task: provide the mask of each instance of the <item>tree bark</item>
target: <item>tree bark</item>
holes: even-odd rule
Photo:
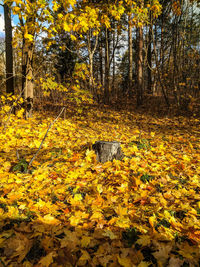
[[[132,30],[132,17],[130,14],[128,17],[128,45],[129,61],[129,86],[128,84],[129,88],[129,95],[131,96],[133,92],[132,91],[133,72],[133,47]]]
[[[13,68],[13,58],[12,39],[12,32],[11,15],[11,11],[8,5],[6,4],[4,4],[4,11],[5,29],[5,38],[6,56],[6,93],[9,93],[14,94],[14,85]]]
[[[151,18],[151,14],[150,16],[150,22],[148,36],[148,41],[147,58],[148,65],[147,72],[148,77],[147,80],[147,92],[150,94],[154,93],[152,91],[152,29]]]
[[[116,90],[115,81],[115,50],[116,34],[116,25],[114,21],[113,23],[113,27],[112,42],[113,57],[112,68],[113,66],[112,71],[112,95],[114,99],[116,96],[116,92],[115,88]]]
[[[121,160],[124,156],[124,155],[121,149],[120,143],[116,141],[111,142],[103,141],[97,141],[92,147],[95,152],[97,156],[97,161],[104,163],[108,161],[111,161],[115,159],[117,160]]]
[[[24,93],[24,99],[26,104],[25,117],[25,118],[29,118],[32,117],[33,103],[34,94],[33,75],[33,44],[29,44],[25,39],[23,42],[24,43],[22,51],[22,90]]]
[[[98,42],[98,36],[96,36],[95,41],[95,43],[93,47],[92,46],[91,40],[92,36],[92,32],[91,28],[88,32],[88,37],[87,35],[88,40],[88,44],[87,46],[89,57],[89,72],[90,70],[89,84],[91,92],[94,93],[94,83],[93,66],[93,62],[94,54],[96,50]]]
[[[153,27],[152,30],[152,34],[153,48],[155,59],[155,63],[158,77],[158,81],[160,84],[160,85],[162,92],[164,98],[167,106],[168,108],[170,105],[169,100],[166,93],[165,89],[165,85],[162,82],[160,68],[160,66],[157,54],[156,47],[156,41],[154,37]]]
[[[143,31],[142,27],[139,27],[137,30],[137,65],[137,100],[137,106],[138,106],[142,105],[143,91]]]
[[[22,92],[24,97],[25,105],[25,117],[26,119],[32,117],[33,110],[34,96],[34,89],[33,68],[33,63],[34,45],[35,29],[34,24],[36,19],[36,15],[33,11],[31,13],[27,15],[27,20],[26,18],[25,23],[21,18],[20,21],[21,27],[26,28],[27,34],[32,36],[33,40],[25,38],[25,32],[23,32],[23,36],[22,51]],[[37,0],[30,0],[31,3],[33,3]]]
[[[110,66],[109,62],[110,54],[110,44],[109,35],[109,31],[106,27],[105,32],[105,73],[104,78],[105,76],[104,89],[104,101],[107,105],[109,103],[110,97],[110,91],[109,93],[110,85]]]
[[[100,70],[100,81],[102,87],[103,85],[103,75],[104,77],[103,72],[103,49],[102,34],[100,38],[99,54],[100,67],[99,72]]]

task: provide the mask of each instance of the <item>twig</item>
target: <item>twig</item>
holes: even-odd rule
[[[64,106],[58,115],[54,120],[55,121],[51,122],[47,130],[43,139],[42,140],[38,149],[30,161],[28,165],[28,168],[31,166],[34,160],[38,154],[40,150],[41,149],[44,142],[50,129],[56,121],[61,115],[65,109],[65,108]]]
[[[16,155],[19,162],[20,158],[20,157],[18,149],[16,151]]]

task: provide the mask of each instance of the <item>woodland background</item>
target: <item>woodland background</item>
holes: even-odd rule
[[[199,1],[179,0],[174,1],[156,0],[113,0],[109,1],[93,0],[37,0],[5,0],[0,2],[4,10],[5,36],[1,38],[0,49],[0,266],[33,266],[40,267],[68,266],[110,266],[138,267],[155,266],[200,266],[200,157],[199,153],[200,145],[199,117],[200,113],[200,5]],[[104,163],[97,162],[92,146],[98,140],[120,142],[125,156],[122,161],[116,160]]]
[[[71,90],[89,92],[97,103],[129,103],[139,106],[143,104],[152,107],[152,97],[158,101],[158,106],[163,105],[168,107],[172,106],[185,112],[194,113],[199,113],[198,101],[200,88],[199,79],[199,13],[198,1],[77,1],[46,1],[5,1],[4,10],[6,40],[6,48],[2,37],[1,44],[1,91],[6,89],[6,93],[19,93],[24,94],[24,98],[32,102],[33,98],[36,105],[41,105],[45,102],[60,104],[64,100],[63,93],[55,89],[59,87],[61,91]],[[10,11],[19,19],[17,25],[12,29]]]

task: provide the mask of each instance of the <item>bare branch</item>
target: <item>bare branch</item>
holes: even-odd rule
[[[41,149],[44,142],[50,129],[57,120],[61,115],[65,109],[65,107],[62,108],[62,109],[56,118],[55,118],[53,122],[51,122],[45,134],[43,139],[42,140],[38,149],[30,161],[28,165],[28,168],[31,166],[34,160],[38,154]]]

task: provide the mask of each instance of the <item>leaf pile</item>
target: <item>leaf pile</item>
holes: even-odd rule
[[[74,111],[73,116],[64,120],[59,118],[50,131],[39,154],[33,163],[31,172],[24,173],[22,168],[25,163],[29,162],[39,146],[49,125],[53,119],[49,116],[37,116],[33,119],[25,120],[16,117],[4,132],[0,130],[0,266],[125,266],[198,266],[200,261],[200,142],[199,120],[180,117],[171,119],[167,118],[155,118],[128,112],[118,112],[111,110],[100,110],[93,107],[83,107],[82,113]],[[92,147],[96,140],[115,141],[121,142],[123,151],[126,156],[122,161],[107,162],[103,164],[98,163]],[[16,149],[20,156],[20,161],[16,156]]]

